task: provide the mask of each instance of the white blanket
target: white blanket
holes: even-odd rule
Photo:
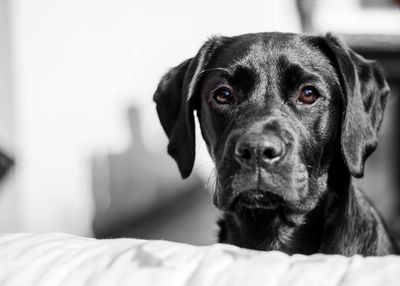
[[[202,247],[172,242],[129,239],[99,240],[58,233],[51,234],[5,234],[0,236],[0,286],[45,285],[111,285],[230,285],[292,285],[358,285],[400,285],[400,257],[394,256],[365,258],[358,256],[348,258],[338,255],[329,256],[319,254],[310,256],[298,255],[290,256],[280,252],[263,252],[244,249],[228,245],[218,244]]]

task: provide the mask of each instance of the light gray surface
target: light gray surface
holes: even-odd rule
[[[348,257],[337,255],[330,256],[318,254],[310,256],[298,255],[290,256],[277,251],[269,252],[254,251],[221,244],[199,247],[165,241],[151,241],[131,239],[98,240],[58,233],[54,234],[12,234],[0,236],[0,282],[1,286],[48,285],[71,285],[75,286],[86,285],[193,285],[214,285],[267,285],[271,286],[284,285],[325,285],[354,285],[358,286],[381,285],[399,285],[400,256],[374,257],[364,258],[360,256]]]

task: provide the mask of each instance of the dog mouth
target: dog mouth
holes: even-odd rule
[[[246,191],[239,194],[235,197],[230,205],[229,210],[233,212],[239,211],[244,209],[257,210],[255,209],[271,210],[275,210],[283,206],[284,206],[284,202],[282,198],[274,194],[270,193],[263,192],[259,190],[249,190],[251,191]]]

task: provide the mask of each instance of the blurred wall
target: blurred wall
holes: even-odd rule
[[[0,79],[0,147],[10,152],[14,143],[13,138],[13,106],[12,102],[13,100],[12,96],[11,71],[11,60],[10,62],[11,51],[9,17],[9,1],[3,0],[0,3]]]

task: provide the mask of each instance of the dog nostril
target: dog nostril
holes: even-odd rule
[[[263,154],[264,156],[265,157],[271,159],[276,157],[276,153],[274,149],[270,148],[266,148],[268,149],[265,149]]]
[[[251,159],[252,155],[251,156],[251,152],[249,148],[243,148],[238,152],[240,153],[239,156],[244,159]]]
[[[276,146],[271,146],[264,148],[263,153],[264,158],[270,160],[280,157],[283,153],[283,147],[280,145]]]
[[[235,154],[238,158],[246,160],[250,160],[252,156],[252,153],[249,147],[247,146],[238,146],[235,151]]]

